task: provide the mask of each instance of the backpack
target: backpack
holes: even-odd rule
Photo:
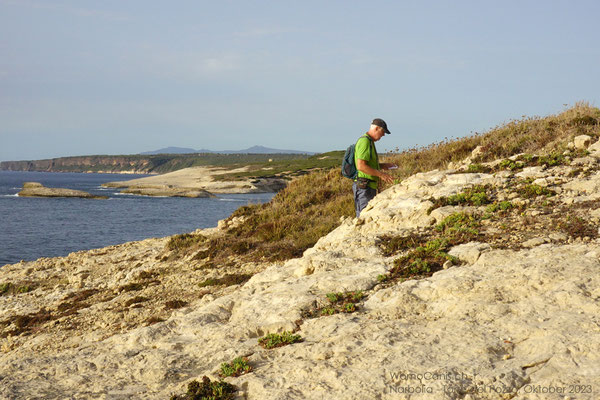
[[[342,176],[356,181],[358,175],[358,171],[355,164],[355,149],[356,143],[347,148],[342,161],[341,172]],[[370,142],[370,150],[372,153],[372,142],[369,138]]]
[[[344,177],[354,180],[357,178],[358,172],[355,163],[355,156],[354,158],[355,150],[355,143],[354,145],[349,146],[346,151],[343,158],[342,163],[341,172]]]

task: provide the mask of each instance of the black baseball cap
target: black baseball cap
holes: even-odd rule
[[[371,124],[383,128],[385,133],[387,134],[391,134],[392,133],[388,130],[386,122],[382,119],[378,118],[375,118],[372,122]]]

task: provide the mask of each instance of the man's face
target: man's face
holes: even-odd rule
[[[377,141],[381,139],[385,134],[384,128],[377,126],[375,130],[375,134],[374,141]]]

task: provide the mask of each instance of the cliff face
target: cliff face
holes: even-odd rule
[[[115,173],[150,173],[156,167],[156,163],[150,158],[146,158],[134,156],[82,156],[80,157],[67,157],[43,160],[25,161],[4,161],[0,163],[0,170],[17,171],[69,172],[92,172]]]
[[[246,355],[254,371],[227,381],[238,387],[241,399],[367,399],[392,397],[402,399],[595,399],[600,388],[600,242],[597,225],[600,221],[600,148],[591,147],[589,156],[567,159],[561,166],[525,166],[480,173],[457,173],[465,167],[417,174],[379,194],[357,219],[347,219],[299,258],[282,263],[237,265],[225,259],[219,268],[202,268],[202,251],[174,262],[163,238],[2,267],[1,282],[15,282],[0,298],[0,349],[0,395],[9,398],[116,398],[164,399],[183,391],[186,384],[205,375],[217,380],[220,364]],[[294,330],[304,341],[269,351],[259,346],[258,339],[266,333]],[[353,292],[356,305],[338,310],[337,294]],[[196,233],[205,236],[219,235],[219,228]]]

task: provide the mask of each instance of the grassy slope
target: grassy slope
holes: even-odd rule
[[[351,194],[351,181],[341,177],[338,167],[327,171],[321,170],[296,178],[288,187],[277,194],[270,203],[239,208],[230,218],[239,217],[247,218],[243,224],[225,231],[222,237],[206,241],[198,235],[179,235],[172,238],[168,248],[175,250],[175,257],[195,254],[197,259],[206,259],[208,264],[214,264],[215,260],[258,261],[278,261],[300,256],[304,250],[312,246],[321,237],[337,227],[341,216],[353,216],[353,202]],[[493,129],[486,133],[455,140],[448,140],[419,149],[411,149],[398,154],[387,155],[385,161],[397,163],[400,167],[394,174],[399,180],[419,172],[446,168],[448,162],[461,160],[469,156],[475,147],[482,146],[484,151],[480,161],[489,161],[522,153],[549,154],[561,152],[575,135],[587,134],[596,138],[600,137],[600,109],[581,103],[561,113],[543,118],[535,117],[511,122]]]

